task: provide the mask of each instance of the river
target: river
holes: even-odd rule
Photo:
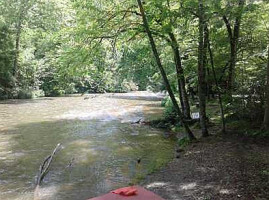
[[[173,155],[174,142],[163,137],[163,131],[152,128],[148,126],[130,123],[140,119],[147,120],[159,118],[163,112],[160,103],[161,98],[153,93],[143,92],[134,92],[136,93],[92,95],[70,97],[42,98],[31,100],[14,100],[0,101],[0,200],[32,200],[34,196],[35,181],[39,167],[47,155],[49,155],[58,143],[62,143],[62,148],[56,155],[49,172],[40,188],[38,195],[40,199],[56,200],[82,200],[102,194],[118,187],[125,186],[134,181],[143,178],[145,174],[153,171],[170,160]],[[140,164],[136,161],[141,158]]]

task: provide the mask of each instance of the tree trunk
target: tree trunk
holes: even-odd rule
[[[200,124],[202,131],[202,133],[203,137],[207,137],[208,135],[206,115],[206,95],[205,87],[206,89],[205,74],[205,68],[204,63],[205,65],[204,58],[204,24],[205,26],[204,17],[203,4],[203,0],[199,0],[199,37],[198,56],[198,94],[199,98],[200,118]]]
[[[179,118],[187,133],[190,140],[192,140],[196,139],[189,127],[187,123],[184,120],[184,118],[181,112],[175,97],[172,90],[166,74],[161,62],[156,46],[156,45],[149,27],[148,23],[143,6],[141,0],[137,0],[137,1],[140,11],[143,21],[144,27],[149,39],[150,44],[152,48],[153,53],[160,71],[165,85],[173,104],[179,116]]]
[[[230,45],[230,63],[228,69],[228,75],[227,86],[228,94],[232,94],[232,92],[234,84],[233,81],[234,83],[234,72],[236,64],[236,54],[237,54],[236,52],[237,50],[235,41],[233,41]]]
[[[266,94],[266,100],[265,109],[264,122],[263,126],[264,124],[264,129],[268,131],[269,129],[269,44],[268,46],[268,50],[267,65],[267,76],[266,91],[265,90]]]
[[[208,79],[207,81],[206,77],[209,77],[209,69],[207,65],[208,65],[207,55],[208,43],[208,38],[209,40],[208,34],[209,34],[207,30],[207,26],[205,22],[204,23],[204,33],[203,50],[203,61],[204,75],[205,73],[204,77],[205,83],[204,89],[205,95],[209,101],[210,98],[209,91]]]
[[[207,90],[207,100],[209,101],[211,97],[210,95],[212,95],[212,98],[215,98],[213,97],[214,95],[212,89],[212,85],[210,80],[208,79],[210,78],[207,78],[206,82]],[[208,63],[206,66],[207,71],[206,69],[207,72],[206,77],[211,77],[210,76],[210,70],[208,66],[207,67]],[[206,46],[205,48],[207,49]],[[208,45],[207,46],[208,48]]]
[[[21,16],[20,17],[19,21],[17,25],[16,35],[16,39],[14,60],[13,67],[13,76],[16,80],[17,77],[18,69],[18,62],[19,56],[20,46],[21,30],[22,29]]]
[[[185,85],[186,85],[185,81],[184,70],[183,70],[181,58],[179,48],[178,43],[173,33],[171,32],[170,31],[169,36],[170,38],[172,43],[171,44],[174,55],[174,57],[176,68],[178,84],[179,95],[180,97],[183,112],[185,119],[191,119],[190,113],[190,109],[189,100],[187,94]]]
[[[20,3],[19,12],[17,18],[18,20],[16,26],[16,31],[15,52],[13,66],[13,77],[16,79],[18,75],[19,60],[20,50],[20,46],[21,36],[23,20],[24,20],[26,16],[28,11],[33,4],[28,1],[30,0],[22,0]]]
[[[227,90],[229,95],[230,95],[231,97],[234,86],[234,74],[237,58],[238,45],[239,41],[240,29],[242,14],[243,9],[245,2],[245,0],[238,0],[238,7],[239,11],[236,14],[236,15],[234,27],[233,31],[230,23],[226,16],[223,16],[223,19],[226,25],[230,42],[230,60],[228,68],[228,77]]]
[[[207,39],[208,45],[207,45],[210,58],[211,68],[212,66],[212,71],[215,83],[218,96],[219,104],[221,113],[222,125],[222,133],[226,133],[226,125],[224,113],[224,109],[223,106],[221,93],[217,78],[215,69],[214,62],[213,54],[211,48],[209,37],[209,31],[206,25],[205,30],[207,32],[206,37],[207,35]]]

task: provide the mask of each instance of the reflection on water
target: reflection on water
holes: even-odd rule
[[[1,200],[12,199],[33,199],[34,182],[39,166],[43,160],[54,148],[59,143],[63,143],[63,148],[57,155],[51,167],[51,171],[47,176],[39,192],[40,199],[86,199],[106,192],[117,187],[126,186],[135,177],[140,176],[171,157],[173,149],[173,142],[162,138],[160,131],[146,126],[134,125],[130,123],[139,119],[148,119],[157,118],[161,115],[160,98],[152,94],[140,92],[140,93],[96,95],[88,98],[82,97],[45,98],[34,100],[9,100],[0,102],[0,188]],[[137,158],[141,158],[141,164],[137,164]]]

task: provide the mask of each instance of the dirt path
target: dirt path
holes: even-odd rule
[[[146,188],[158,194],[167,200],[202,200],[225,199],[264,200],[269,198],[269,148],[268,141],[256,141],[236,136],[228,136],[224,137],[220,136],[212,136],[202,140],[187,147],[181,154],[179,159],[175,159],[167,166],[159,172],[151,175],[145,181]]]

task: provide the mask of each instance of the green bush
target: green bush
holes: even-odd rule
[[[172,102],[170,98],[168,98],[165,100],[164,107],[165,105],[164,115],[165,119],[170,120],[172,121],[170,122],[175,122],[175,120],[177,117],[177,113]]]
[[[0,100],[8,99],[8,94],[4,91],[6,90],[3,90],[0,86]]]
[[[161,106],[164,107],[165,107],[165,105],[170,98],[167,96],[164,98],[163,99],[161,102]]]
[[[29,88],[24,89],[26,88],[22,89],[18,89],[18,92],[16,96],[13,96],[13,98],[24,99],[31,99],[45,96],[44,91],[40,90],[33,90]]]
[[[121,84],[121,89],[125,92],[136,91],[138,90],[138,86],[132,81],[127,81],[125,78]]]
[[[44,97],[45,95],[44,91],[42,90],[36,90],[32,91],[32,96],[33,98]]]
[[[20,99],[32,99],[33,98],[32,91],[28,89],[20,89],[18,93],[18,94],[17,98]]]

